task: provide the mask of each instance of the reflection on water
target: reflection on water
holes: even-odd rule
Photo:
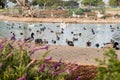
[[[0,21],[0,36],[7,38],[10,38],[10,32],[14,32],[16,36],[17,39],[22,39],[22,41],[25,37],[29,37],[32,32],[35,33],[35,39],[39,38],[44,39],[46,39],[48,42],[48,44],[63,45],[67,45],[66,40],[66,39],[72,41],[73,41],[75,46],[84,47],[86,47],[86,42],[88,41],[92,42],[92,46],[90,47],[95,47],[95,44],[99,43],[100,44],[100,48],[101,47],[105,46],[102,44],[110,42],[111,40],[112,39],[120,42],[120,29],[119,31],[120,24],[74,24],[56,23],[32,23],[34,24],[28,23],[16,22]],[[56,41],[56,44],[52,42],[53,40]]]

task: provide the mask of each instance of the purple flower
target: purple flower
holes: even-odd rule
[[[27,42],[27,40],[28,39],[24,38],[24,42]]]
[[[0,45],[0,50],[4,48],[4,45]]]
[[[24,77],[16,79],[19,80],[26,80],[27,78],[27,74],[25,74]]]
[[[52,57],[50,57],[43,60],[46,62],[52,60]]]
[[[65,67],[64,69],[63,69],[56,71],[53,72],[53,75],[56,76],[62,73],[65,73],[66,71]]]
[[[1,68],[3,64],[1,62],[0,64],[0,68]]]
[[[29,52],[30,54],[30,56],[35,53],[35,52],[39,50],[40,49],[34,49]]]
[[[44,49],[48,50],[49,46],[44,46],[46,47],[34,49],[30,51],[30,55],[34,54],[36,51]]]
[[[4,42],[3,40],[0,44],[0,50],[4,48]]]
[[[29,48],[31,47],[31,45],[27,44],[24,45]]]
[[[46,64],[42,64],[39,70],[38,71],[39,73],[44,71],[46,66]]]
[[[58,62],[54,65],[54,69],[57,70],[57,68],[61,66],[61,58],[59,62]]]
[[[81,78],[79,77],[75,80],[81,80]]]
[[[46,46],[42,48],[39,49],[44,49],[48,50],[49,46],[48,44],[47,46]]]

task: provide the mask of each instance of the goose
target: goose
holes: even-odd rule
[[[99,11],[98,10],[97,15],[98,18],[102,18],[104,15],[102,13],[101,15]]]

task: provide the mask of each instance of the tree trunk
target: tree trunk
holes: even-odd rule
[[[43,8],[45,11],[46,7],[46,3],[45,2]]]
[[[26,5],[27,0],[26,2],[26,0],[19,1],[21,0],[16,0],[17,4],[19,5],[22,10],[22,16],[27,17],[33,17],[33,11],[32,13],[33,9],[31,7],[31,6]]]

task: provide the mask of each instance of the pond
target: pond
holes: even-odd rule
[[[0,35],[1,37],[10,39],[10,34],[11,32],[15,33],[17,40],[22,39],[20,40],[24,40],[24,38],[30,37],[31,33],[32,33],[36,34],[34,35],[35,39],[39,39],[37,38],[44,40],[44,39],[48,41],[48,44],[59,45],[69,45],[66,42],[66,40],[73,41],[74,45],[75,46],[82,47],[86,47],[86,42],[89,41],[92,43],[91,47],[95,48],[95,46],[98,42],[101,48],[102,47],[104,46],[104,43],[108,43],[112,41],[110,40],[114,40],[120,42],[120,24],[84,24],[66,23],[36,23],[32,23],[16,22],[4,21],[0,21]],[[56,41],[56,43],[52,42],[55,41]]]

